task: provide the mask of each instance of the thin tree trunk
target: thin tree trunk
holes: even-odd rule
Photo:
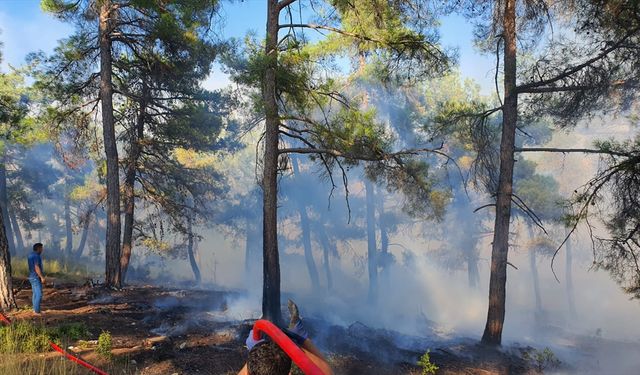
[[[325,275],[327,280],[327,289],[330,293],[333,288],[333,282],[330,264],[330,257],[331,253],[335,251],[335,244],[333,247],[326,232],[321,223],[318,223],[316,232],[318,236],[320,242],[323,248],[323,266],[325,271]]]
[[[378,284],[378,268],[375,229],[375,210],[374,189],[373,185],[369,180],[365,178],[366,208],[367,236],[367,250],[369,284],[368,299],[369,303],[375,303],[377,300]]]
[[[310,278],[312,289],[315,292],[320,292],[320,287],[319,276],[313,255],[309,220],[306,207],[301,197],[297,197],[296,200],[300,217],[300,222],[302,233],[302,239],[306,264]],[[295,176],[300,176],[299,166],[297,158],[294,155],[291,159],[294,175]]]
[[[5,230],[7,238],[7,242],[9,251],[9,258],[10,260],[11,254],[15,254],[15,250],[14,235],[12,230],[11,223],[8,212],[8,197],[7,188],[8,184],[6,170],[6,145],[3,147],[5,148],[0,165],[0,207],[2,215],[3,222],[5,223]]]
[[[529,251],[529,258],[532,276],[532,278],[535,300],[535,309],[537,314],[542,313],[542,307],[540,287],[538,272],[537,268],[536,255],[535,249],[531,248]]]
[[[263,318],[278,324],[282,321],[280,306],[280,272],[277,229],[277,193],[279,126],[279,113],[276,95],[276,89],[277,49],[279,22],[278,0],[268,0],[265,52],[267,57],[267,64],[264,75],[262,93],[265,109],[265,127],[262,188],[263,188],[263,296],[262,306]]]
[[[188,226],[188,254],[191,267],[194,274],[195,282],[198,286],[201,282],[201,273],[195,257],[194,250],[195,241],[194,236],[192,225],[192,219],[193,218],[189,217],[187,222]]]
[[[24,255],[25,250],[26,250],[23,238],[17,218],[14,211],[13,210],[9,210],[9,218],[15,235],[17,248],[16,249],[17,253],[18,253],[22,252]]]
[[[73,245],[73,241],[72,222],[71,217],[70,198],[69,198],[66,186],[65,185],[65,190],[64,213],[66,242],[65,245],[64,257],[70,257],[72,253]]]
[[[3,216],[0,214],[0,309],[6,311],[13,309],[17,307],[12,286],[11,265],[9,249],[8,245]]]
[[[83,224],[83,229],[81,237],[80,242],[78,245],[78,247],[74,253],[74,258],[78,259],[81,257],[83,252],[86,245],[88,235],[90,227],[91,221],[91,213],[88,213]]]
[[[501,341],[505,314],[509,227],[511,212],[511,205],[514,159],[515,134],[517,119],[516,66],[516,0],[505,0],[505,6],[503,18],[504,62],[504,99],[502,132],[500,150],[500,170],[498,184],[496,207],[496,213],[491,261],[491,271],[489,289],[489,304],[486,324],[482,339],[483,344],[500,345]]]
[[[566,290],[567,298],[568,302],[569,312],[572,317],[576,317],[576,312],[574,290],[573,284],[572,269],[572,244],[570,238],[566,243]]]
[[[126,275],[130,261],[133,243],[133,235],[135,204],[135,183],[138,166],[138,160],[142,151],[141,142],[144,136],[144,130],[147,101],[149,90],[145,82],[143,84],[142,95],[142,99],[139,104],[139,110],[136,121],[135,129],[132,129],[130,136],[130,153],[123,187],[125,216],[124,217],[124,225],[122,247],[122,252],[120,260],[121,276],[122,283],[126,283]]]
[[[384,194],[378,192],[377,196],[378,220],[378,224],[380,232],[380,245],[381,245],[378,264],[381,266],[380,278],[387,287],[389,286],[389,277],[390,255],[388,251],[389,245],[388,229],[384,217]]]
[[[478,259],[475,253],[475,248],[466,250],[472,253],[467,255],[467,261],[468,281],[469,287],[475,289],[479,288],[479,276],[478,263]]]
[[[112,55],[111,33],[114,21],[114,11],[111,0],[102,0],[100,9],[99,28],[100,72],[100,89],[101,111],[107,171],[107,212],[105,282],[106,287],[121,287],[120,256],[121,251],[120,244],[121,228],[120,209],[119,164],[113,112]]]

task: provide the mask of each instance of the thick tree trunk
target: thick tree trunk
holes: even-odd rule
[[[17,253],[22,253],[23,255],[26,250],[23,238],[17,218],[13,210],[9,210],[9,214],[10,222],[14,232],[16,240],[16,249]]]
[[[86,244],[89,231],[91,222],[91,214],[89,213],[85,219],[84,223],[83,224],[83,229],[80,241],[78,245],[78,247],[74,253],[74,258],[79,259],[82,255]]]
[[[114,122],[112,98],[113,94],[112,73],[112,51],[111,34],[115,16],[111,0],[102,0],[100,9],[99,28],[100,72],[100,89],[101,111],[107,171],[107,212],[105,286],[110,287],[121,287],[120,257],[121,251],[120,245],[121,227],[120,209],[119,164]]]
[[[330,293],[333,288],[333,282],[330,264],[330,257],[331,253],[335,252],[335,244],[332,245],[326,232],[326,231],[321,223],[318,223],[316,232],[320,242],[323,248],[323,266],[325,271],[325,275],[327,280],[327,289]]]
[[[571,317],[576,317],[576,312],[574,292],[572,273],[572,244],[570,238],[566,243],[566,278],[566,290],[569,312]]]
[[[64,215],[65,225],[65,246],[64,257],[70,257],[72,253],[73,245],[73,239],[72,224],[70,202],[70,198],[69,198],[66,186],[65,187]]]
[[[298,208],[302,233],[302,239],[306,264],[310,278],[312,291],[316,292],[320,292],[320,286],[319,277],[315,261],[313,255],[311,240],[310,225],[306,207],[301,197],[296,197],[296,203]],[[291,159],[294,175],[295,176],[300,176],[298,161],[294,155]]]
[[[192,220],[190,216],[188,219],[188,254],[191,267],[195,278],[195,282],[198,286],[201,282],[201,273],[194,253],[195,239],[192,226]]]
[[[149,92],[147,85],[143,83],[142,95],[142,99],[139,104],[139,109],[136,121],[135,129],[131,129],[130,140],[130,146],[128,162],[124,182],[123,192],[124,196],[124,209],[125,211],[122,247],[122,252],[120,260],[121,276],[122,283],[126,283],[126,275],[130,261],[133,243],[133,234],[135,206],[135,183],[138,166],[138,160],[140,156],[142,147],[140,143],[144,136],[144,130],[146,109]]]
[[[278,167],[279,121],[279,114],[276,93],[277,46],[279,23],[278,0],[268,0],[265,52],[267,59],[267,64],[264,75],[262,93],[265,109],[265,127],[262,188],[263,188],[263,295],[262,307],[263,318],[278,324],[282,321],[280,306],[280,272],[277,229],[277,199],[278,189],[277,185]]]
[[[501,345],[502,334],[505,315],[509,225],[511,213],[511,205],[514,159],[514,149],[517,118],[516,67],[516,0],[505,0],[505,6],[503,18],[504,59],[504,100],[502,132],[500,150],[500,167],[497,191],[496,214],[492,247],[491,270],[489,289],[489,304],[486,324],[482,339],[483,343],[493,345]]]
[[[15,254],[15,249],[14,236],[8,212],[8,197],[7,188],[8,184],[5,164],[6,162],[6,154],[2,154],[2,159],[0,165],[0,207],[2,215],[3,222],[5,223],[5,230],[9,252],[9,258],[10,260],[11,254]],[[4,147],[6,148],[6,144]]]
[[[0,214],[0,310],[7,311],[17,307],[13,292],[11,272],[11,264],[7,239],[3,217]]]
[[[367,243],[368,275],[369,279],[368,300],[371,304],[377,302],[378,282],[378,268],[376,241],[375,230],[375,201],[373,184],[365,178],[366,208],[367,236]]]

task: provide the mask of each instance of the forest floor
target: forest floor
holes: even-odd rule
[[[113,374],[236,374],[246,360],[244,341],[253,322],[248,320],[237,320],[227,314],[228,302],[239,295],[237,293],[186,289],[163,288],[152,286],[132,286],[120,291],[109,291],[101,288],[68,284],[45,288],[43,304],[44,317],[34,317],[33,313],[25,309],[9,314],[13,320],[29,320],[52,326],[64,323],[84,323],[96,341],[102,331],[109,331],[112,337],[112,359],[106,359],[96,353],[95,341],[81,343],[68,343],[69,351]],[[558,373],[576,372],[565,365],[552,364],[543,352],[529,347],[510,347],[497,350],[478,345],[475,341],[462,339],[437,345],[425,338],[409,337],[390,331],[370,328],[356,321],[348,327],[331,325],[320,320],[308,318],[304,320],[312,337],[320,337],[316,342],[327,354],[336,374],[362,374],[381,375],[422,373],[416,362],[426,350],[430,350],[431,361],[439,367],[438,374],[537,374],[553,366]],[[17,297],[19,306],[30,306],[31,293],[24,280],[15,280],[19,290]],[[46,354],[24,355],[16,360],[25,361],[60,361],[54,352]],[[80,367],[62,373],[85,374]],[[49,374],[47,369],[37,373]],[[57,366],[43,366],[48,369]]]

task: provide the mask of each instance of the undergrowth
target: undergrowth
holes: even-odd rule
[[[40,353],[50,351],[50,341],[60,345],[71,341],[88,338],[90,334],[86,326],[82,323],[71,323],[63,324],[53,327],[46,327],[40,324],[36,324],[25,321],[16,321],[12,325],[0,327],[0,353],[5,354],[28,353]]]

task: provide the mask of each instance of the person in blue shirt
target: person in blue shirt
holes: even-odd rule
[[[29,278],[30,283],[32,287],[32,296],[33,310],[35,314],[39,315],[41,314],[40,307],[42,296],[42,290],[45,283],[44,271],[42,261],[41,255],[44,249],[43,244],[41,243],[36,243],[33,247],[33,252],[28,256]]]

